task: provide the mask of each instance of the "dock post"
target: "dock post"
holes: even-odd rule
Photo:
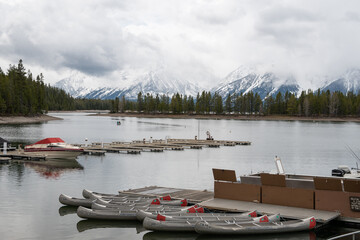
[[[4,142],[3,145],[3,154],[7,154],[7,142]]]

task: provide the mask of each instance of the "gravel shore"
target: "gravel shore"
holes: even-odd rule
[[[47,115],[36,115],[38,116],[33,116],[29,117],[25,116],[1,116],[0,119],[0,124],[21,124],[34,123],[38,123],[50,121],[55,120],[63,120],[60,118],[54,117]]]
[[[135,113],[116,113],[112,114],[108,113],[109,114],[92,114],[90,115],[99,116],[124,117],[152,118],[162,118],[185,119],[218,119],[241,120],[258,120],[281,121],[311,121],[344,122],[360,122],[360,117],[345,117],[341,118],[337,117],[306,117],[288,116],[284,116],[274,115],[270,116],[248,115],[231,115],[233,114],[225,115],[189,115],[181,114],[177,115],[167,114],[149,114],[139,113],[141,114]]]

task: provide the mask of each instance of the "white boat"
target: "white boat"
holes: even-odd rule
[[[351,168],[351,170],[348,166],[344,165],[339,165],[337,169],[333,169],[332,172],[332,176],[334,176],[346,178],[360,178],[360,170],[357,166],[357,168]]]
[[[33,144],[25,146],[24,151],[26,153],[36,153],[44,155],[49,159],[74,159],[84,151],[83,149],[66,143],[60,138],[48,138],[41,140]]]

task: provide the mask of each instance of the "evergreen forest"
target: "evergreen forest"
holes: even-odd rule
[[[90,109],[107,110],[111,108],[111,103],[109,100],[87,99],[75,99],[68,94],[63,90],[44,84],[44,77],[41,73],[35,77],[33,75],[29,69],[27,72],[21,59],[17,65],[10,65],[8,70],[5,73],[0,67],[0,115],[18,115],[31,116],[44,113],[50,110],[86,110]]]
[[[158,113],[173,114],[227,114],[250,115],[283,115],[309,117],[344,117],[349,116],[360,117],[360,96],[348,91],[346,95],[341,92],[319,91],[314,92],[309,90],[302,92],[298,98],[295,94],[287,92],[284,95],[280,92],[273,96],[269,96],[263,101],[257,93],[249,92],[245,94],[228,95],[225,100],[218,94],[204,91],[200,94],[199,92],[195,99],[191,96],[183,96],[178,93],[170,97],[166,95],[159,95],[143,94],[140,92],[137,97],[137,101],[127,101],[124,96],[121,99],[117,98],[111,102],[111,112],[127,112],[125,111],[148,113],[154,114]]]
[[[226,114],[249,115],[282,115],[312,117],[345,117],[349,116],[360,117],[360,94],[324,91],[318,90],[314,92],[310,90],[304,91],[298,96],[287,91],[284,95],[280,92],[273,96],[269,96],[263,101],[257,93],[249,92],[245,94],[237,94],[229,95],[224,99],[218,94],[205,91],[197,94],[196,98],[191,96],[183,95],[178,93],[171,96],[146,94],[139,92],[136,100],[131,100],[127,99],[123,96],[114,100],[84,99],[73,98],[63,90],[58,88],[52,87],[44,83],[44,77],[41,73],[34,77],[30,70],[26,70],[21,59],[17,65],[10,65],[5,73],[0,67],[0,115],[21,115],[30,116],[45,113],[51,110],[62,111],[85,110],[109,110],[114,113],[123,112],[131,112],[153,114]]]

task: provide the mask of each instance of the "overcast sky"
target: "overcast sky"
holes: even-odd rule
[[[292,73],[301,81],[305,82],[314,76],[339,74],[349,68],[360,67],[360,1],[342,0],[335,1],[327,0],[272,1],[242,0],[201,1],[193,0],[97,0],[0,0],[0,65],[4,71],[11,64],[16,64],[20,58],[24,61],[25,66],[35,74],[42,72],[45,76],[46,82],[53,83],[77,71],[100,79],[116,81],[122,71],[142,72],[163,66],[177,77],[197,82],[204,86],[213,85],[215,80],[223,78],[230,72],[241,65],[271,64],[280,73]]]

